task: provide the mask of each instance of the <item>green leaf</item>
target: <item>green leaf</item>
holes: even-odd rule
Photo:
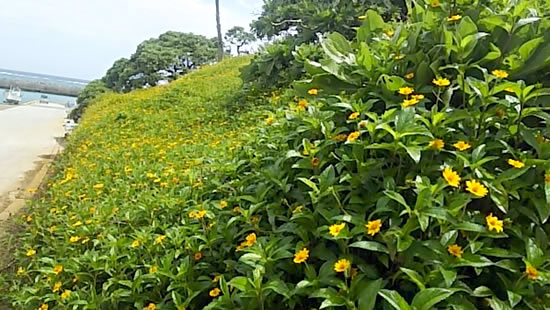
[[[380,243],[373,241],[358,241],[348,245],[351,247],[359,248],[364,249],[371,251],[381,252],[384,253],[389,254],[387,247]]]
[[[250,289],[251,289],[250,285],[247,278],[242,276],[238,276],[240,277],[236,277],[230,280],[228,284],[236,288],[241,291],[246,291]]]
[[[521,46],[518,50],[519,54],[523,61],[526,61],[533,53],[538,46],[543,42],[544,42],[544,38],[543,37],[539,37],[528,41]]]
[[[421,159],[421,152],[423,148],[419,146],[403,145],[405,144],[400,143],[401,146],[404,147],[410,157],[417,163],[419,163]]]
[[[401,194],[398,193],[390,190],[385,190],[384,193],[386,196],[397,202],[405,207],[408,213],[411,213],[412,211],[411,207],[409,206]]]
[[[490,306],[493,310],[512,310],[512,308],[508,306],[505,302],[501,301],[495,297],[491,298],[493,299],[488,299],[488,302]]]
[[[472,20],[469,16],[464,16],[466,17],[462,18],[456,30],[461,39],[463,39],[472,34],[477,33],[478,29],[477,26]]]
[[[538,246],[533,239],[529,238],[526,242],[526,247],[527,259],[534,267],[538,267],[542,264],[543,264],[545,260],[544,253]]]
[[[451,287],[454,282],[455,281],[457,276],[457,272],[458,271],[454,270],[443,269],[441,266],[440,269],[439,269],[445,281],[445,285],[446,283],[447,287]]]
[[[373,310],[375,306],[376,302],[376,298],[382,286],[383,281],[381,278],[376,280],[369,280],[367,284],[363,284],[359,292],[358,303],[358,310]]]
[[[423,278],[417,271],[410,269],[402,267],[400,267],[400,270],[406,274],[410,280],[416,284],[419,288],[420,290],[424,290],[425,288],[424,282],[425,282]]]
[[[363,65],[367,70],[367,71],[371,71],[373,66],[374,60],[374,59],[367,44],[365,42],[361,42],[361,48],[359,54],[358,60],[359,64]]]
[[[513,292],[509,290],[507,292],[508,296],[508,300],[509,302],[511,307],[513,308],[521,301],[522,297],[522,296]]]
[[[514,26],[513,28],[513,32],[517,31],[519,28],[525,25],[539,21],[542,18],[538,17],[532,17],[528,18],[523,18],[518,21]]]
[[[413,299],[412,304],[413,308],[417,310],[430,310],[433,306],[449,297],[457,291],[455,290],[443,288],[429,288],[419,292]]]
[[[483,256],[466,253],[465,253],[461,259],[456,259],[456,261],[450,265],[453,267],[468,267],[466,266],[473,267],[485,267],[492,266],[494,263],[490,260]]]
[[[391,290],[383,289],[379,291],[379,295],[383,297],[394,309],[399,310],[411,310],[411,308],[409,305],[401,295],[397,292],[393,290]]]
[[[286,297],[287,298],[291,298],[289,289],[285,282],[284,282],[280,280],[270,280],[264,287],[264,289],[268,289],[272,290],[278,294]]]

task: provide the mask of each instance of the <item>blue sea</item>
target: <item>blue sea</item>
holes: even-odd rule
[[[49,85],[57,85],[67,87],[71,87],[84,88],[88,83],[88,81],[78,79],[54,76],[34,73],[3,69],[0,69],[0,80],[9,80],[10,84],[17,85],[21,81],[32,82]],[[40,92],[22,91],[22,103],[37,100],[39,100],[42,95],[47,95],[50,102],[63,103],[74,103],[77,97],[49,94]],[[0,88],[0,103],[4,101],[6,89]]]

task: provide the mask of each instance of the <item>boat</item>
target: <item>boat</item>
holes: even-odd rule
[[[21,102],[21,89],[17,87],[10,87],[10,89],[5,91],[5,98],[4,102],[8,104],[20,104]]]

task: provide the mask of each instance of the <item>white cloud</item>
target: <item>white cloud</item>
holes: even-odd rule
[[[3,1],[0,13],[0,28],[10,33],[4,37],[0,54],[0,67],[45,73],[88,78],[100,77],[117,58],[128,57],[143,40],[154,37],[169,30],[201,34],[211,37],[216,36],[215,11],[214,0],[25,0]],[[261,8],[262,0],[221,1],[221,19],[223,32],[235,25],[247,27],[253,18],[254,10]]]

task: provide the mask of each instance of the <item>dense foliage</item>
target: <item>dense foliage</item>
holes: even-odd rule
[[[352,39],[338,33],[327,34],[302,58],[308,79],[294,82],[294,90],[278,91],[269,97],[271,113],[263,105],[231,119],[221,110],[241,85],[235,73],[244,60],[237,59],[197,72],[172,85],[124,95],[106,95],[86,113],[40,202],[32,208],[24,241],[18,253],[18,277],[10,288],[16,306],[33,309],[40,306],[52,309],[290,309],[417,310],[440,309],[546,310],[550,302],[550,113],[548,85],[550,6],[546,1],[467,0],[447,1],[436,0],[409,5],[409,20],[389,23],[371,9]],[[252,125],[264,113],[263,124]]]
[[[190,33],[183,33],[170,31],[161,35],[157,38],[150,39],[145,41],[138,46],[136,52],[128,59],[124,58],[117,60],[102,79],[106,86],[114,91],[121,92],[125,92],[146,86],[155,86],[159,80],[166,80],[170,81],[175,79],[179,76],[186,73],[191,69],[214,62],[216,58],[217,43],[215,39],[209,39],[203,36]]]
[[[316,54],[310,44],[318,42],[318,34],[337,31],[351,40],[355,35],[355,29],[361,25],[365,13],[368,8],[373,8],[381,12],[386,19],[394,18],[399,19],[405,7],[405,0],[382,1],[378,0],[325,0],[319,1],[269,0],[264,2],[261,15],[251,25],[253,31],[260,38],[278,40],[273,44],[268,46],[255,56],[250,65],[243,70],[243,79],[249,93],[253,94],[260,90],[267,92],[282,86],[286,87],[294,80],[303,77],[305,72],[302,59],[306,50],[308,54]],[[294,50],[299,50],[295,59]]]
[[[76,101],[77,105],[71,112],[69,116],[72,120],[78,121],[81,117],[84,111],[92,101],[99,97],[101,94],[112,91],[106,87],[102,80],[94,80],[87,84],[86,86],[78,96]]]

